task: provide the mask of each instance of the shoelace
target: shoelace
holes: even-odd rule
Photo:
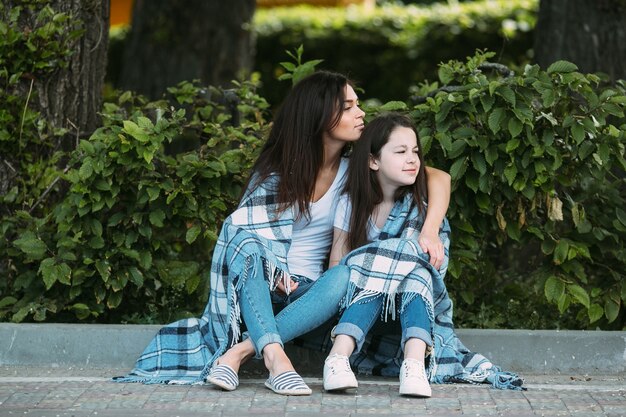
[[[344,356],[337,354],[333,354],[329,359],[329,366],[332,373],[336,374],[340,372],[345,372],[351,369],[348,358]]]
[[[426,380],[425,375],[423,368],[423,363],[418,361],[413,361],[405,360],[405,364],[404,369],[405,373],[404,376],[407,377],[412,374],[416,376],[422,380]]]

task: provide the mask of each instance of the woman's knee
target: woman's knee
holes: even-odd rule
[[[321,277],[324,281],[325,292],[329,298],[340,299],[344,297],[347,291],[350,278],[350,268],[344,265],[336,265],[325,273],[323,277]]]

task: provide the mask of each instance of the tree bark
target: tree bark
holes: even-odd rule
[[[69,59],[67,68],[60,69],[44,79],[35,79],[30,104],[42,113],[42,117],[57,128],[66,128],[75,134],[78,130],[82,136],[88,135],[101,124],[98,114],[101,110],[103,89],[108,47],[109,13],[109,0],[49,0],[49,4],[55,11],[69,14],[72,18],[82,21],[81,27],[85,32],[73,45],[74,53]],[[26,95],[29,86],[24,85]]]
[[[42,153],[61,148],[68,150],[74,148],[77,136],[88,136],[101,124],[98,114],[102,105],[102,93],[107,57],[109,18],[109,0],[49,0],[43,7],[48,5],[56,12],[66,12],[71,18],[67,28],[68,32],[73,29],[76,19],[83,23],[79,26],[85,31],[72,45],[74,52],[68,59],[67,67],[58,69],[51,73],[43,76],[32,74],[23,77],[17,93],[28,100],[28,108],[41,112],[41,117],[51,129],[64,128],[70,132],[61,138],[59,143],[53,143],[39,149]],[[20,161],[15,159],[15,155],[0,155],[0,196],[11,189],[13,178],[20,175]],[[36,18],[40,10],[30,12],[25,7],[19,24],[26,32],[37,26]],[[20,5],[23,2],[10,0],[4,4],[7,9]],[[50,155],[32,155],[33,159],[39,158],[44,159]],[[18,141],[18,132],[13,140]]]
[[[208,1],[204,0],[188,0],[183,2],[172,0],[136,0],[134,4],[131,30],[129,34],[120,81],[121,87],[136,91],[154,99],[160,97],[167,87],[173,86],[181,81],[197,79],[206,84],[226,86],[244,70],[251,69],[252,37],[247,25],[251,21],[255,8],[255,0]]]
[[[553,62],[559,60],[567,60],[576,64],[582,72],[602,72],[608,74],[612,81],[619,79],[626,79],[626,0],[541,0],[537,25],[535,31],[535,61],[545,69]]]

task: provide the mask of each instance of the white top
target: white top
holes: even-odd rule
[[[303,216],[300,220],[294,221],[291,245],[287,257],[287,262],[291,274],[304,276],[312,280],[319,278],[327,267],[327,260],[333,237],[333,222],[340,194],[345,183],[348,165],[348,158],[342,158],[335,178],[329,189],[318,201],[310,203],[310,219]]]
[[[334,227],[344,231],[349,232],[350,224],[350,219],[352,207],[351,202],[347,194],[343,194],[340,198],[336,211],[334,223]],[[381,231],[375,224],[370,216],[367,227],[367,237],[370,242],[377,240],[380,235]]]

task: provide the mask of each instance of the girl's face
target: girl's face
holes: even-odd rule
[[[420,165],[418,154],[417,138],[415,132],[410,128],[399,126],[392,130],[387,142],[381,149],[378,157],[372,156],[370,159],[370,169],[377,172],[377,176],[382,189],[393,191],[402,186],[413,184],[416,180]]]
[[[346,85],[345,90],[345,100],[340,111],[342,112],[340,122],[326,134],[329,139],[345,142],[353,142],[359,139],[364,126],[364,122],[363,118],[365,114],[358,106],[358,97],[353,89],[350,85]]]

